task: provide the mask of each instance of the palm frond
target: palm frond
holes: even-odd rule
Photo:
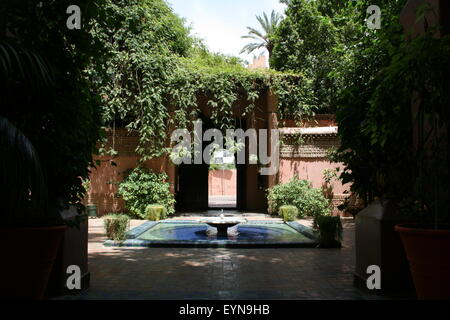
[[[256,29],[251,27],[247,27],[248,31],[249,31],[248,34],[250,35],[254,35],[260,38],[260,39],[264,39],[265,40],[266,35],[261,32],[260,31]]]
[[[257,15],[256,18],[259,23],[266,34],[269,30],[269,23],[268,23],[266,14],[264,12],[263,16],[261,16]]]
[[[34,147],[27,137],[7,119],[0,116],[0,154],[2,155],[0,169],[0,192],[3,198],[2,207],[5,213],[1,220],[7,225],[25,224],[32,218],[40,215],[44,215],[47,208],[47,189],[39,157]]]
[[[271,52],[271,48],[273,48],[273,44],[271,44],[269,39],[273,35],[281,20],[282,16],[278,13],[273,10],[271,13],[270,18],[265,12],[261,15],[256,15],[256,18],[264,31],[260,31],[252,27],[247,27],[248,31],[247,35],[240,37],[243,38],[263,41],[260,43],[252,43],[245,46],[241,51],[241,53],[246,52],[250,53],[255,50],[260,48],[265,47],[269,50],[269,55]]]
[[[271,25],[273,29],[272,31],[273,33],[278,26],[282,19],[282,15],[278,13],[273,10],[271,14]]]
[[[53,75],[49,64],[38,54],[29,50],[6,43],[0,43],[0,72],[2,79],[1,79],[3,86],[7,86],[13,82],[19,81],[25,83],[29,88],[38,92],[43,88],[50,88],[53,84]]]
[[[264,41],[264,39],[262,39],[259,37],[251,35],[247,35],[245,36],[241,36],[242,39],[251,39],[259,41]]]
[[[265,47],[265,43],[251,43],[244,46],[245,47],[241,50],[240,54],[245,53],[245,52],[250,53],[258,49]]]

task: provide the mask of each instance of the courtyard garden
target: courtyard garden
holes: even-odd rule
[[[3,299],[333,299],[450,299],[449,117],[450,93],[450,8],[446,1],[368,0],[281,0],[283,12],[255,13],[254,24],[241,31],[247,43],[235,56],[212,50],[171,3],[164,0],[131,0],[67,1],[7,0],[0,3],[0,191],[3,207],[2,234],[17,245],[6,247],[0,272],[9,276],[0,284]],[[251,64],[241,54],[256,54]]]

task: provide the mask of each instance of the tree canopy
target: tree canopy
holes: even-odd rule
[[[288,6],[285,13],[286,16],[275,33],[273,54],[270,61],[272,67],[281,71],[292,71],[302,74],[309,85],[308,90],[313,92],[310,104],[316,107],[321,112],[334,113],[339,90],[343,88],[345,79],[343,75],[351,58],[352,48],[362,35],[356,27],[357,22],[357,4],[351,1],[346,2],[334,0],[282,0]]]
[[[412,175],[409,171],[412,164],[411,150],[407,148],[402,148],[410,143],[412,136],[407,128],[411,125],[411,116],[410,112],[400,114],[393,104],[372,104],[373,97],[382,78],[382,70],[391,63],[394,54],[400,49],[403,37],[403,29],[399,22],[400,12],[407,1],[403,0],[395,1],[381,0],[374,3],[383,8],[383,22],[381,30],[369,30],[365,24],[364,19],[366,15],[365,9],[373,1],[364,1],[359,3],[359,33],[364,34],[352,49],[352,59],[345,74],[346,82],[337,103],[336,119],[339,125],[339,134],[342,146],[338,150],[335,160],[344,163],[346,167],[341,176],[344,183],[352,183],[352,190],[368,203],[400,184],[411,186],[410,179]],[[368,130],[374,130],[373,122],[376,118],[383,121],[376,125],[377,129],[384,131],[389,124],[395,124],[395,130],[390,137],[388,143],[384,144],[375,143]],[[378,111],[371,114],[370,109]],[[404,90],[398,90],[399,94]]]
[[[96,149],[96,144],[100,137],[101,116],[99,107],[100,99],[91,89],[89,81],[84,77],[84,73],[94,56],[101,62],[102,52],[99,45],[88,31],[92,20],[97,19],[102,2],[78,1],[78,5],[82,8],[85,24],[81,30],[73,31],[66,28],[66,9],[73,2],[64,0],[43,1],[31,0],[17,1],[5,0],[0,2],[0,97],[0,115],[6,118],[29,139],[36,149],[42,164],[49,196],[51,212],[55,211],[58,205],[78,204],[84,192],[80,178],[87,178],[89,174],[89,165],[93,165],[92,156]],[[49,221],[36,221],[34,223],[49,223]],[[14,186],[3,185],[8,189]]]
[[[312,115],[314,110],[306,103],[304,86],[301,78],[297,74],[268,71],[250,71],[244,67],[239,59],[209,52],[201,42],[190,35],[181,18],[175,15],[165,1],[135,0],[130,1],[116,0],[105,0],[102,17],[94,21],[94,26],[91,30],[92,36],[106,48],[107,55],[104,63],[100,64],[95,59],[87,70],[87,74],[102,98],[102,114],[106,126],[121,125],[139,132],[140,142],[137,151],[144,159],[161,155],[167,151],[167,138],[170,126],[186,128],[188,123],[198,116],[197,100],[199,95],[209,96],[208,106],[212,109],[212,119],[220,129],[234,124],[232,108],[239,98],[245,99],[249,102],[247,111],[254,109],[254,103],[264,90],[272,89],[280,98],[280,113],[293,115],[299,117]]]

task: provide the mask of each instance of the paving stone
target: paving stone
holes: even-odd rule
[[[289,248],[267,249],[162,248],[118,248],[102,246],[105,239],[103,232],[103,223],[101,219],[92,219],[89,228],[89,269],[91,273],[91,289],[76,296],[67,296],[60,299],[80,299],[84,300],[107,299],[253,299],[261,300],[268,299],[340,299],[344,300],[377,299],[387,298],[363,292],[353,286],[354,251],[354,224],[345,223],[344,234],[344,245],[342,249]],[[132,220],[130,224],[132,228],[144,222]]]

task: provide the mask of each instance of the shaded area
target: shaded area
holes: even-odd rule
[[[354,250],[353,246],[354,230],[353,224],[345,225],[343,246],[341,250],[332,249],[281,248],[273,249],[227,249],[109,248],[103,247],[104,238],[100,220],[91,220],[89,251],[89,266],[91,274],[91,288],[86,292],[76,296],[68,296],[63,299],[282,299],[382,299],[353,287]]]

